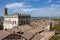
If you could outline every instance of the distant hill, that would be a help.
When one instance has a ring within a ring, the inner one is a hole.
[[[3,21],[4,19],[4,17],[2,16],[0,16],[0,21]]]
[[[60,17],[31,17],[31,19],[60,19]],[[4,19],[4,17],[2,16],[0,16],[0,21],[3,21]]]
[[[60,17],[31,17],[31,19],[60,19]]]

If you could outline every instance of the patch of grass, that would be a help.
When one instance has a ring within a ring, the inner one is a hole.
[[[0,26],[0,30],[3,30],[3,26],[1,24]]]
[[[60,34],[56,35],[55,35],[49,40],[60,40]]]
[[[57,20],[59,23],[59,24],[58,24],[53,27],[52,26],[52,30],[56,30],[54,31],[58,34],[56,34],[49,40],[60,40],[60,24],[60,19],[58,20]]]

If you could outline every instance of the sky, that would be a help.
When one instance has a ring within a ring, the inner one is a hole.
[[[8,14],[13,14],[17,13],[26,14],[31,14],[31,16],[36,17],[60,17],[60,0],[0,0],[0,16],[4,16],[4,9],[5,7],[8,8]]]

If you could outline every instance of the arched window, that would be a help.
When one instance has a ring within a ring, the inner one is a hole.
[[[16,20],[15,23],[16,25]]]
[[[12,21],[8,22],[11,23],[11,22]]]
[[[14,25],[14,20],[13,23]]]
[[[13,21],[13,24],[16,24],[16,21]]]

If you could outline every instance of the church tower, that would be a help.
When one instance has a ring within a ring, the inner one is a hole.
[[[4,8],[4,15],[7,15],[7,8]]]

